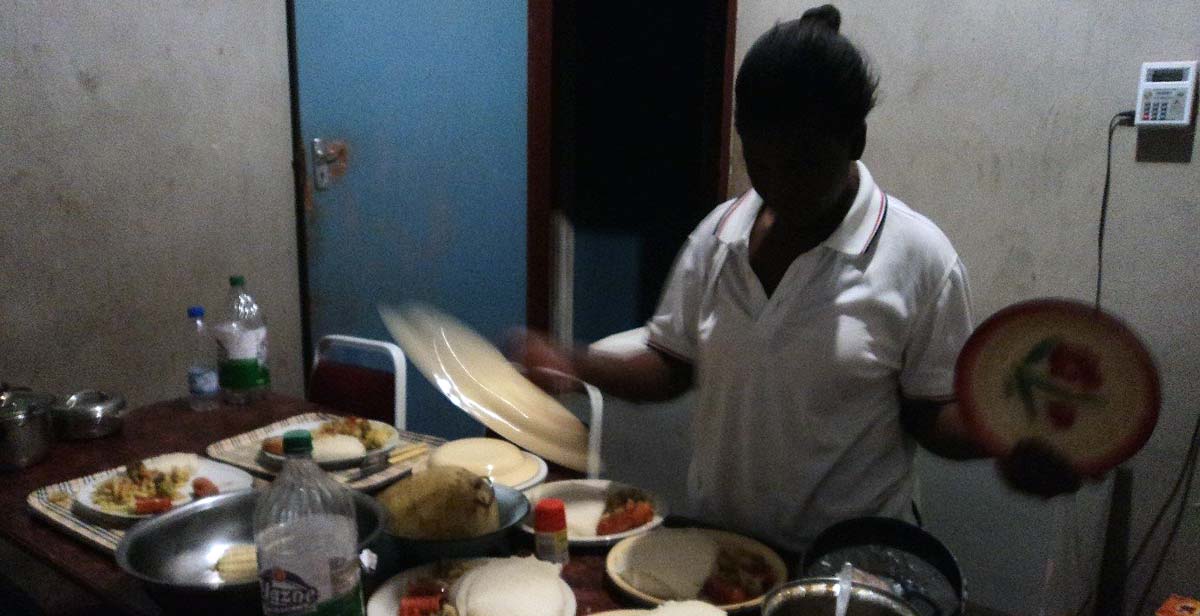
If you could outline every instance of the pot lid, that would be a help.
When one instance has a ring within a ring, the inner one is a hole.
[[[380,307],[380,313],[387,328],[412,363],[450,402],[487,427],[518,446],[546,459],[572,469],[582,471],[588,468],[589,434],[583,423],[558,401],[526,378],[491,343],[459,321],[428,306],[410,303],[402,308]]]
[[[73,394],[53,407],[54,414],[65,416],[76,416],[99,417],[116,414],[123,410],[126,403],[124,397],[118,394],[111,394],[97,390],[85,390]]]
[[[48,408],[55,400],[55,396],[50,394],[21,390],[11,390],[0,393],[0,419],[9,419],[20,420],[32,415],[45,413]]]

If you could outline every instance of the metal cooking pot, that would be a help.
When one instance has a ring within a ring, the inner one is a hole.
[[[117,433],[122,428],[124,416],[127,412],[124,397],[95,390],[86,390],[75,393],[60,403],[53,406],[52,414],[55,431],[60,438],[69,439],[83,439],[98,438]]]
[[[916,526],[896,519],[878,517],[869,517],[848,520],[835,524],[818,535],[805,554],[801,574],[807,577],[826,577],[835,574],[845,562],[850,562],[855,568],[886,581],[892,593],[900,597],[920,616],[960,616],[965,611],[966,585],[955,557],[936,537]]]
[[[835,613],[838,584],[837,578],[806,578],[790,582],[772,591],[765,597],[762,612],[764,616],[827,616]],[[903,600],[890,593],[870,586],[855,584],[852,588],[846,615],[851,616],[919,616]]]
[[[0,396],[0,470],[13,470],[27,467],[44,459],[48,453],[52,437],[49,415],[49,410],[55,399],[54,395],[25,391],[5,391]]]
[[[127,573],[141,580],[165,614],[180,615],[257,616],[262,614],[258,579],[235,583],[223,583],[212,568],[228,546],[235,544],[254,544],[253,513],[262,492],[248,490],[217,495],[192,502],[155,517],[140,522],[127,531],[116,549],[116,563]],[[358,534],[358,549],[373,547],[386,522],[386,512],[374,498],[358,492],[353,492]]]

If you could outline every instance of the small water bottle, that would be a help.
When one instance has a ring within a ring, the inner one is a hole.
[[[279,475],[259,498],[254,514],[255,543],[262,609],[266,616],[284,615],[295,616],[314,614],[319,615],[360,616],[364,614],[361,577],[357,552],[357,527],[353,500],[349,490],[320,469],[312,459],[312,435],[307,430],[291,430],[283,435],[284,465]]]
[[[230,288],[224,317],[212,330],[218,345],[219,353],[218,371],[220,385],[224,393],[226,402],[236,405],[244,405],[264,398],[270,387],[270,377],[267,365],[267,327],[258,305],[246,289],[244,277],[236,275],[229,278]]]
[[[200,306],[192,306],[187,309],[189,324],[189,350],[187,376],[189,407],[194,411],[205,411],[215,409],[219,404],[220,389],[215,361],[215,349],[204,322],[204,309]]]

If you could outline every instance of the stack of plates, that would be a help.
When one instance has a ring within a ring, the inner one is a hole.
[[[478,475],[491,478],[493,482],[520,490],[524,490],[537,485],[545,479],[548,469],[544,460],[534,454],[524,451],[503,440],[490,438],[467,438],[448,442],[437,448],[432,454],[429,461],[430,467],[447,466],[456,466],[464,468]]]

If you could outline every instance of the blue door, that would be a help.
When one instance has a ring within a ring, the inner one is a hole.
[[[304,197],[310,339],[337,333],[389,340],[376,311],[376,304],[419,300],[450,312],[496,342],[507,328],[526,321],[526,120],[527,2],[357,0],[353,2],[295,1],[294,29],[301,138],[306,147],[310,193]],[[408,429],[454,438],[484,433],[482,427],[449,404],[418,372],[408,369]],[[313,188],[313,139],[345,142],[349,156],[344,175],[333,179],[325,190]]]

